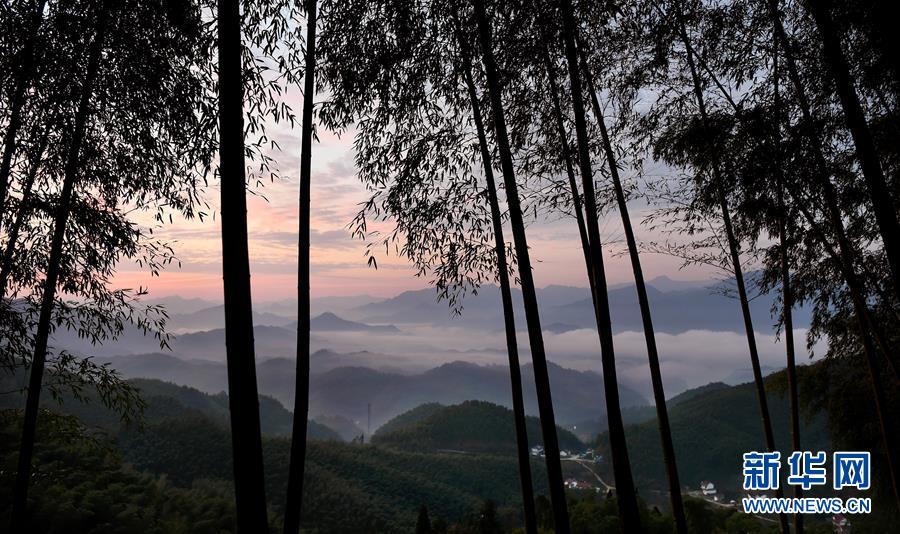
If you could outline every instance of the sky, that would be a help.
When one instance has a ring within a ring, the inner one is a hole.
[[[366,295],[389,298],[403,291],[427,287],[427,281],[416,276],[403,258],[378,256],[378,270],[367,266],[364,242],[352,238],[347,227],[368,193],[356,176],[351,132],[340,137],[320,130],[318,142],[313,143],[312,176],[311,292],[313,297]],[[248,198],[248,220],[253,298],[256,303],[296,298],[300,133],[281,127],[269,131],[283,150],[273,153],[284,179],[253,188]],[[120,287],[149,287],[151,299],[175,295],[222,301],[220,226],[217,212],[219,189],[214,182],[204,193],[216,216],[205,221],[177,219],[154,230],[155,235],[171,242],[181,263],[155,277],[134,267],[121,266],[115,282]],[[660,345],[667,348],[662,364],[672,393],[728,377],[733,372],[748,367],[745,338],[733,332],[690,331],[675,335],[658,334]],[[587,279],[575,219],[568,218],[530,224],[527,233],[537,287],[554,284],[587,287]],[[423,327],[404,339],[411,344],[408,348],[395,337],[385,341],[384,351],[425,366],[461,358],[460,353],[445,354],[432,347],[476,348],[501,347],[500,338],[447,329]],[[549,353],[569,368],[598,371],[596,331],[582,330],[561,334],[545,333]],[[623,254],[621,219],[615,210],[600,217],[609,284],[633,282],[629,258]],[[616,335],[621,378],[643,392],[648,389],[643,333],[623,332]],[[709,280],[722,274],[700,268],[680,269],[681,259],[646,253],[641,256],[646,280],[663,275],[676,280]],[[783,359],[781,340],[765,328],[757,333],[763,364],[779,368]],[[638,223],[650,210],[647,205],[637,200],[629,205],[638,241],[659,240],[665,238]],[[358,347],[329,338],[327,347],[340,352],[370,348],[377,341],[368,333]],[[482,354],[475,356],[481,364],[492,361]],[[801,340],[806,333],[799,329],[795,334]],[[512,238],[507,227],[507,242]]]
[[[364,242],[351,236],[347,226],[367,196],[365,186],[356,177],[351,131],[339,136],[320,128],[318,142],[314,142],[312,158],[311,241],[311,291],[313,297],[357,295],[393,296],[405,290],[427,287],[427,280],[418,277],[402,257],[378,255],[378,270],[367,266]],[[300,138],[299,126],[293,130],[284,125],[269,125],[269,133],[282,149],[270,154],[277,161],[283,180],[252,188],[248,200],[248,222],[253,297],[258,301],[279,300],[296,294]],[[155,277],[133,265],[121,265],[115,281],[116,286],[126,288],[148,287],[152,298],[175,295],[220,300],[222,294],[220,225],[217,211],[219,191],[218,184],[213,183],[203,192],[212,209],[213,217],[203,221],[178,219],[154,228],[154,235],[172,245],[180,263]],[[527,233],[536,284],[540,287],[553,284],[587,287],[586,273],[574,218],[530,224]],[[620,255],[622,235],[619,214],[614,212],[601,217],[601,233],[612,245],[605,247],[608,280],[610,284],[632,281],[628,258]],[[713,273],[700,270],[679,270],[680,261],[671,257],[644,254],[642,262],[647,280],[660,275],[687,280],[709,279]],[[647,211],[647,206],[636,203],[630,207],[638,239],[659,239],[636,224]],[[512,240],[508,228],[505,239]]]

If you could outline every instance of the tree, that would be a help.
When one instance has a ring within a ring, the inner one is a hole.
[[[358,175],[373,193],[354,222],[355,234],[372,240],[366,252],[394,247],[417,267],[419,276],[428,276],[438,291],[438,298],[448,300],[454,312],[462,313],[467,292],[476,292],[486,281],[498,281],[503,305],[520,478],[526,531],[534,532],[533,493],[511,287],[507,248],[503,235],[503,218],[493,177],[492,158],[471,60],[471,38],[460,25],[458,7],[427,4],[410,13],[407,6],[386,5],[385,12],[397,9],[370,37],[363,28],[347,34],[323,29],[324,56],[335,58],[329,64],[353,64],[352,72],[325,73],[335,91],[323,114],[334,126],[346,119],[343,112],[333,115],[331,111],[351,104],[359,118],[356,136]],[[366,231],[369,217],[394,223],[394,229],[384,237]],[[374,95],[350,93],[362,73],[374,80],[362,86],[375,88]],[[385,27],[398,36],[398,43],[380,43],[379,39]],[[356,51],[359,42],[376,45],[373,50]],[[390,88],[396,88],[389,102],[378,97]],[[445,20],[453,23],[424,26],[426,20]],[[378,65],[368,66],[373,57]]]
[[[0,298],[5,297],[8,281],[13,265],[14,256],[19,237],[26,219],[32,210],[32,198],[37,177],[47,145],[49,136],[49,127],[42,133],[36,149],[29,159],[29,165],[22,189],[22,195],[18,206],[15,210],[16,216],[8,232],[7,242],[2,257],[0,268]]]
[[[578,228],[591,294],[594,294],[592,270],[591,263],[590,246],[582,208],[582,199],[579,192],[571,159],[569,142],[564,123],[559,96],[559,91],[556,84],[555,73],[550,59],[550,55],[546,48],[543,51],[543,57],[547,74],[550,96],[560,145],[559,154],[564,163],[571,193],[572,206]]]
[[[691,5],[692,12],[685,14],[683,4],[675,3],[667,16],[658,4],[649,3],[635,8],[630,15],[636,18],[615,23],[632,33],[634,43],[648,31],[656,41],[648,45],[646,63],[627,75],[620,91],[626,98],[645,83],[658,92],[657,108],[638,121],[635,129],[638,136],[651,137],[655,154],[671,165],[693,166],[693,176],[673,186],[666,177],[659,186],[666,191],[682,189],[674,196],[664,195],[665,212],[685,217],[683,231],[689,235],[709,231],[701,246],[712,250],[706,255],[696,255],[696,248],[679,246],[665,247],[660,250],[677,254],[690,262],[707,262],[718,265],[724,260],[736,286],[756,387],[764,436],[769,449],[774,450],[774,438],[749,303],[749,298],[741,256],[741,244],[732,217],[728,191],[733,182],[731,162],[737,160],[729,156],[715,135],[726,120],[718,110],[708,110],[709,92],[701,75],[709,76],[710,66],[695,53],[695,45],[688,31],[687,21],[691,20],[701,27],[701,36],[705,36],[700,15],[706,5]],[[672,74],[670,63],[673,52],[679,54],[687,73]],[[613,173],[615,155],[610,147],[606,154]],[[661,18],[658,26],[644,22],[652,19],[655,11]],[[657,137],[653,132],[654,126],[662,127],[665,133]],[[782,530],[788,531],[787,519],[781,516]],[[723,100],[731,103],[731,95],[724,90]],[[636,257],[636,247],[629,246],[631,258]],[[605,125],[600,124],[601,138],[610,136],[604,135]],[[720,88],[714,76],[711,82],[716,90]],[[719,35],[710,29],[711,40]],[[602,115],[597,102],[595,114]],[[675,198],[687,191],[687,198]],[[617,193],[621,205],[624,196]],[[666,110],[664,100],[672,106]],[[651,29],[638,28],[639,23]]]
[[[776,114],[773,141],[774,154],[772,174],[775,178],[777,191],[779,263],[782,292],[782,314],[781,318],[784,330],[785,346],[787,368],[786,372],[789,398],[792,451],[801,451],[800,430],[800,406],[794,335],[793,316],[794,301],[790,273],[790,257],[788,237],[789,219],[787,206],[785,202],[784,180],[780,150],[781,140],[781,131],[779,114],[781,110],[781,98],[779,88],[778,51],[780,42],[779,33],[776,28],[773,32],[775,47],[773,55],[773,106]],[[794,530],[796,534],[803,534],[803,514],[794,514]],[[794,498],[802,498],[802,487],[794,486]]]
[[[599,213],[596,206],[582,88],[575,39],[576,28],[572,6],[570,0],[562,0],[560,4],[565,52],[569,75],[578,149],[578,157],[585,195],[585,205],[588,239],[590,250],[590,263],[594,306],[601,347],[601,354],[612,460],[621,519],[626,530],[637,531],[641,529],[637,498],[629,461],[618,393],[613,339],[605,272],[598,220]],[[645,317],[645,332],[648,326]],[[597,121],[602,121],[602,117],[597,117]],[[626,231],[631,227],[627,223]]]
[[[247,227],[246,188],[244,153],[243,99],[241,26],[240,3],[236,0],[218,0],[219,114],[222,244],[226,350],[235,490],[237,531],[242,533],[263,532],[268,528],[254,350]]]
[[[826,215],[838,246],[838,252],[833,249],[822,229],[817,231],[817,238],[829,252],[830,256],[836,259],[848,288],[869,373],[896,501],[900,507],[900,461],[895,452],[897,440],[892,426],[885,418],[885,397],[884,388],[878,378],[878,366],[872,337],[876,340],[895,377],[900,377],[890,345],[870,312],[865,296],[866,291],[857,274],[858,251],[848,238],[838,203],[838,194],[827,173],[828,166],[825,159],[821,135],[816,127],[806,89],[800,76],[790,41],[784,29],[777,2],[773,1],[768,6],[779,42],[783,42],[788,74],[793,85],[802,117],[802,131],[809,141],[814,157],[815,170],[814,175],[820,185],[826,208]],[[882,204],[891,202],[890,196],[883,188],[883,177],[879,161],[872,162],[872,157],[876,157],[868,128],[862,115],[856,93],[850,85],[846,64],[837,41],[827,6],[816,6],[816,17],[825,41],[825,53],[830,67],[837,80],[842,105],[857,148],[858,156],[864,160],[863,170],[875,207],[875,211],[896,289],[896,273],[890,248],[893,236],[885,237],[883,229],[890,226],[892,216],[895,225],[897,216],[883,212],[887,208]],[[811,225],[816,226],[813,218],[807,209],[802,211]]]
[[[677,532],[685,534],[687,530],[677,466],[670,428],[662,377],[651,312],[638,248],[627,207],[626,197],[619,175],[617,161],[587,61],[582,48],[580,58],[595,118],[601,134],[601,139],[614,189],[616,201],[621,217],[638,298],[648,355],[651,380],[664,459],[674,520]]]
[[[419,507],[415,530],[415,534],[429,534],[433,533],[431,520],[430,520],[427,507],[424,504]]]
[[[491,28],[484,5],[483,0],[473,1],[484,68],[494,121],[495,138],[498,148],[506,192],[509,215],[513,234],[525,309],[528,332],[532,355],[551,497],[554,514],[554,523],[558,533],[569,533],[568,517],[559,456],[559,448],[543,339],[531,266],[508,135],[506,128],[499,77],[492,47]]]
[[[831,0],[806,3],[808,9],[815,20],[822,40],[824,58],[834,80],[848,128],[852,136],[865,180],[884,247],[895,291],[900,299],[900,224],[897,217],[897,211],[881,165],[875,143],[853,84],[845,57],[841,49],[840,39],[831,15],[832,5]],[[900,492],[898,492],[898,504],[900,504]]]
[[[23,46],[19,53],[20,59],[15,70],[17,74],[11,100],[9,122],[4,133],[2,160],[0,160],[0,212],[4,211],[9,182],[13,156],[16,150],[17,138],[22,121],[23,108],[26,98],[26,92],[31,84],[35,69],[35,49],[38,38],[46,0],[32,0],[29,4],[29,18]],[[2,219],[0,219],[0,228],[2,228]]]
[[[503,310],[506,340],[510,371],[512,398],[516,432],[517,455],[523,502],[525,529],[529,534],[537,532],[536,517],[525,414],[515,321],[506,255],[505,241],[503,236],[502,219],[492,165],[492,161],[481,114],[477,91],[472,75],[472,66],[466,44],[461,37],[460,46],[463,63],[463,74],[471,103],[473,119],[475,123],[490,207],[496,246],[497,266]]]
[[[307,23],[304,98],[302,121],[300,185],[300,221],[298,251],[298,290],[297,365],[291,453],[285,509],[284,534],[294,534],[299,530],[303,497],[303,486],[305,467],[308,410],[309,405],[310,343],[310,212],[311,170],[313,126],[313,100],[315,92],[316,38],[316,0],[307,0]]]
[[[759,359],[758,351],[749,306],[749,301],[741,265],[739,245],[732,226],[730,211],[725,193],[721,168],[717,157],[713,151],[711,161],[711,173],[713,185],[726,235],[728,249],[734,272],[745,328],[756,390],[767,449],[771,451],[775,450],[774,436]],[[698,74],[689,38],[680,11],[676,15],[682,40],[686,49],[686,59],[689,68],[698,111],[703,127],[709,127],[709,117],[707,113],[702,84]],[[784,514],[780,514],[779,518],[782,532],[788,532],[789,528]],[[776,492],[781,493],[780,489]]]
[[[27,497],[35,439],[41,390],[56,291],[67,221],[72,207],[73,192],[79,171],[79,159],[88,119],[90,100],[98,71],[106,32],[106,25],[110,16],[108,7],[104,2],[97,12],[97,30],[93,38],[84,86],[81,91],[71,143],[68,149],[63,187],[59,206],[55,219],[48,269],[41,299],[41,306],[30,373],[29,384],[21,444],[17,467],[11,523],[13,532],[22,529],[25,520]]]
[[[42,389],[46,386],[58,401],[62,387],[68,389],[76,399],[85,400],[84,387],[95,387],[103,403],[129,418],[140,404],[136,393],[109,369],[63,351],[53,354],[47,340],[54,328],[66,328],[95,344],[120,335],[128,323],[154,335],[165,348],[164,313],[152,306],[140,307],[137,301],[146,291],[109,288],[107,282],[121,260],[134,260],[154,274],[173,260],[170,249],[128,218],[128,212],[157,210],[158,221],[162,205],[192,217],[196,192],[197,168],[210,160],[202,104],[207,43],[192,4],[170,3],[163,8],[147,3],[125,6],[86,1],[51,5],[46,21],[48,37],[42,44],[33,79],[40,81],[29,96],[31,104],[21,118],[26,143],[17,143],[33,162],[24,177],[23,198],[11,203],[19,236],[8,236],[4,260],[3,314],[12,309],[16,329],[4,330],[4,360],[9,357],[31,367],[13,521],[24,519],[28,476]],[[134,43],[147,44],[160,53],[147,57]],[[45,369],[54,379],[45,384]],[[18,300],[17,292],[33,292]]]

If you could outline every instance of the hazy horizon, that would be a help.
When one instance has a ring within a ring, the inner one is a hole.
[[[433,289],[432,285],[420,284],[407,287],[388,288],[393,292],[372,291],[368,292],[312,295],[312,300],[354,298],[370,298],[374,300],[381,300],[394,298],[406,292]],[[186,300],[199,300],[214,304],[222,304],[223,300],[221,294],[206,296],[192,290],[191,286],[184,286],[181,290],[170,292],[159,292],[151,291],[142,299],[149,302],[178,298]],[[704,287],[713,288],[723,280],[716,278],[682,278],[661,274],[645,280],[648,284],[653,285],[656,281],[664,280],[677,284],[683,284],[685,288],[690,287],[700,288]],[[296,300],[296,295],[289,295],[266,293],[264,297],[259,297],[254,293],[254,303],[268,304]],[[551,283],[537,284],[536,289],[546,289],[554,286],[590,290],[586,285],[577,284]],[[633,280],[624,280],[616,282],[608,282],[609,289],[631,286],[635,285]],[[661,291],[665,292],[681,290],[678,288],[665,289],[654,286]],[[497,283],[490,282],[481,287],[497,287]],[[414,276],[414,280],[423,280]],[[174,274],[174,270],[168,272]]]
[[[383,371],[421,372],[455,361],[487,365],[506,365],[508,361],[496,287],[491,287],[463,300],[461,314],[454,317],[446,303],[437,301],[435,292],[427,287],[399,299],[369,295],[313,298],[312,317],[317,318],[328,311],[347,324],[323,325],[314,320],[311,351],[327,350],[339,355],[325,367],[360,366]],[[664,380],[668,396],[712,382],[737,382],[749,380],[750,363],[738,302],[711,290],[704,281],[676,281],[667,277],[648,280],[649,286],[660,291],[651,295]],[[540,289],[541,317],[548,359],[564,368],[601,373],[599,340],[586,303],[590,289],[555,284]],[[224,315],[220,301],[209,299],[181,302],[165,296],[153,302],[171,305],[167,329],[176,336],[171,343],[171,354],[187,360],[224,362]],[[650,378],[644,338],[632,283],[612,284],[611,307],[619,382],[649,396]],[[294,357],[296,338],[296,297],[289,294],[280,299],[255,299],[256,352],[258,361]],[[761,364],[772,371],[784,368],[783,338],[771,329],[775,321],[769,312],[769,296],[752,302]],[[156,352],[153,340],[137,340],[133,337],[92,349],[107,358]],[[516,290],[516,322],[522,363],[531,360],[520,296]],[[798,308],[794,334],[798,340],[806,337],[806,308]],[[800,362],[812,361],[811,354],[797,354]],[[812,348],[821,357],[824,342]]]

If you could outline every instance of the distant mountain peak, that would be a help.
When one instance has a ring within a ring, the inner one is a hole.
[[[347,320],[331,312],[325,312],[313,318],[310,320],[311,329],[319,331],[357,331],[390,332],[400,332],[394,325],[371,325],[364,323]]]
[[[445,363],[429,371],[430,372],[456,370],[467,370],[480,368],[484,367],[475,363],[461,360],[456,360],[449,362]]]
[[[699,289],[713,285],[716,282],[712,280],[684,280],[674,279],[666,275],[660,275],[647,281],[646,284],[650,287],[662,292],[672,292]]]

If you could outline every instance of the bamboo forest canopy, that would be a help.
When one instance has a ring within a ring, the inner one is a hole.
[[[172,246],[154,235],[154,228],[178,218],[207,217],[200,191],[217,171],[216,152],[218,148],[215,30],[209,6],[180,0],[153,2],[49,2],[42,0],[4,4],[3,58],[4,116],[3,157],[0,172],[3,242],[0,337],[3,370],[14,375],[19,368],[29,368],[28,397],[13,509],[14,529],[24,509],[40,389],[45,386],[57,401],[68,394],[84,400],[94,388],[104,404],[119,411],[125,420],[139,416],[144,403],[133,388],[111,368],[49,345],[52,329],[67,329],[94,345],[118,338],[131,327],[157,339],[161,348],[167,348],[166,310],[141,302],[145,289],[116,289],[112,282],[119,264],[133,263],[153,275],[177,261]],[[292,120],[290,109],[276,98],[293,76],[287,69],[278,77],[266,77],[267,64],[294,53],[289,43],[276,49],[271,43],[282,35],[263,23],[285,17],[268,5],[249,10],[251,44],[267,51],[246,55],[249,102],[247,155],[258,164],[253,173],[267,179],[278,176],[262,146],[268,148],[263,120]],[[47,366],[50,378],[42,379]]]
[[[826,251],[836,248],[813,172],[830,175],[849,240],[857,244],[859,268],[868,294],[890,310],[897,292],[890,284],[889,264],[859,161],[821,44],[820,30],[802,1],[776,5],[789,41],[780,43],[774,28],[771,1],[586,3],[575,6],[579,17],[579,39],[598,90],[630,194],[660,207],[647,220],[661,238],[645,244],[649,251],[676,255],[686,262],[728,267],[717,203],[709,175],[713,154],[720,159],[736,230],[747,265],[760,269],[762,290],[777,290],[777,246],[769,246],[777,233],[777,195],[771,162],[779,161],[791,227],[791,266],[796,280],[795,303],[814,303],[817,312],[809,342],[827,335],[835,344],[846,335],[847,290],[836,259]],[[369,252],[394,251],[408,257],[441,288],[456,283],[471,288],[496,276],[476,139],[462,73],[463,54],[477,55],[471,8],[466,2],[388,2],[325,2],[319,46],[321,67],[320,90],[327,94],[318,112],[323,125],[340,131],[352,125],[359,177],[373,193],[353,225],[359,235],[373,238]],[[504,2],[492,4],[496,47],[516,159],[531,217],[572,216],[572,200],[563,183],[565,169],[553,118],[545,50],[551,50],[549,72],[560,83],[565,69],[554,2]],[[897,65],[890,32],[876,15],[879,3],[835,2],[831,7],[846,56],[891,192],[897,165]],[[609,204],[608,172],[597,140],[594,174],[600,206]],[[694,56],[709,121],[699,118],[686,54]],[[791,54],[815,123],[807,125],[785,56]],[[813,127],[824,148],[826,169],[817,169],[807,130]],[[392,233],[368,236],[366,220],[373,217],[397,223]],[[569,97],[563,93],[564,122],[571,133]],[[589,128],[596,133],[598,118],[588,115]],[[476,62],[474,76],[483,76]]]
[[[585,114],[592,181],[600,209],[612,203],[611,168],[625,173],[624,191],[631,199],[654,207],[644,223],[658,237],[641,245],[645,253],[661,253],[721,271],[747,301],[742,270],[755,290],[780,294],[776,329],[784,328],[785,306],[811,305],[814,311],[806,346],[827,340],[827,357],[857,362],[861,380],[873,381],[883,432],[892,434],[893,416],[885,401],[897,387],[896,337],[900,258],[893,236],[897,229],[898,68],[896,35],[885,22],[886,8],[877,2],[753,2],[574,2],[576,56],[587,82],[579,99],[600,101]],[[458,298],[497,277],[486,185],[473,109],[477,104],[485,114],[493,169],[504,167],[488,73],[478,58],[490,52],[494,57],[523,210],[533,221],[558,216],[577,218],[582,198],[564,179],[576,164],[578,112],[566,81],[573,57],[563,54],[566,28],[557,2],[383,2],[324,2],[320,40],[321,90],[328,94],[319,111],[323,125],[340,131],[353,125],[358,176],[372,193],[352,225],[358,236],[369,239],[370,264],[378,253],[394,253],[408,258],[454,306],[465,308]],[[489,52],[475,32],[475,14],[481,5],[487,6],[493,41]],[[367,231],[370,219],[395,223],[388,233]],[[466,77],[474,79],[477,103],[468,99]],[[791,295],[784,293],[785,273],[790,273]]]

